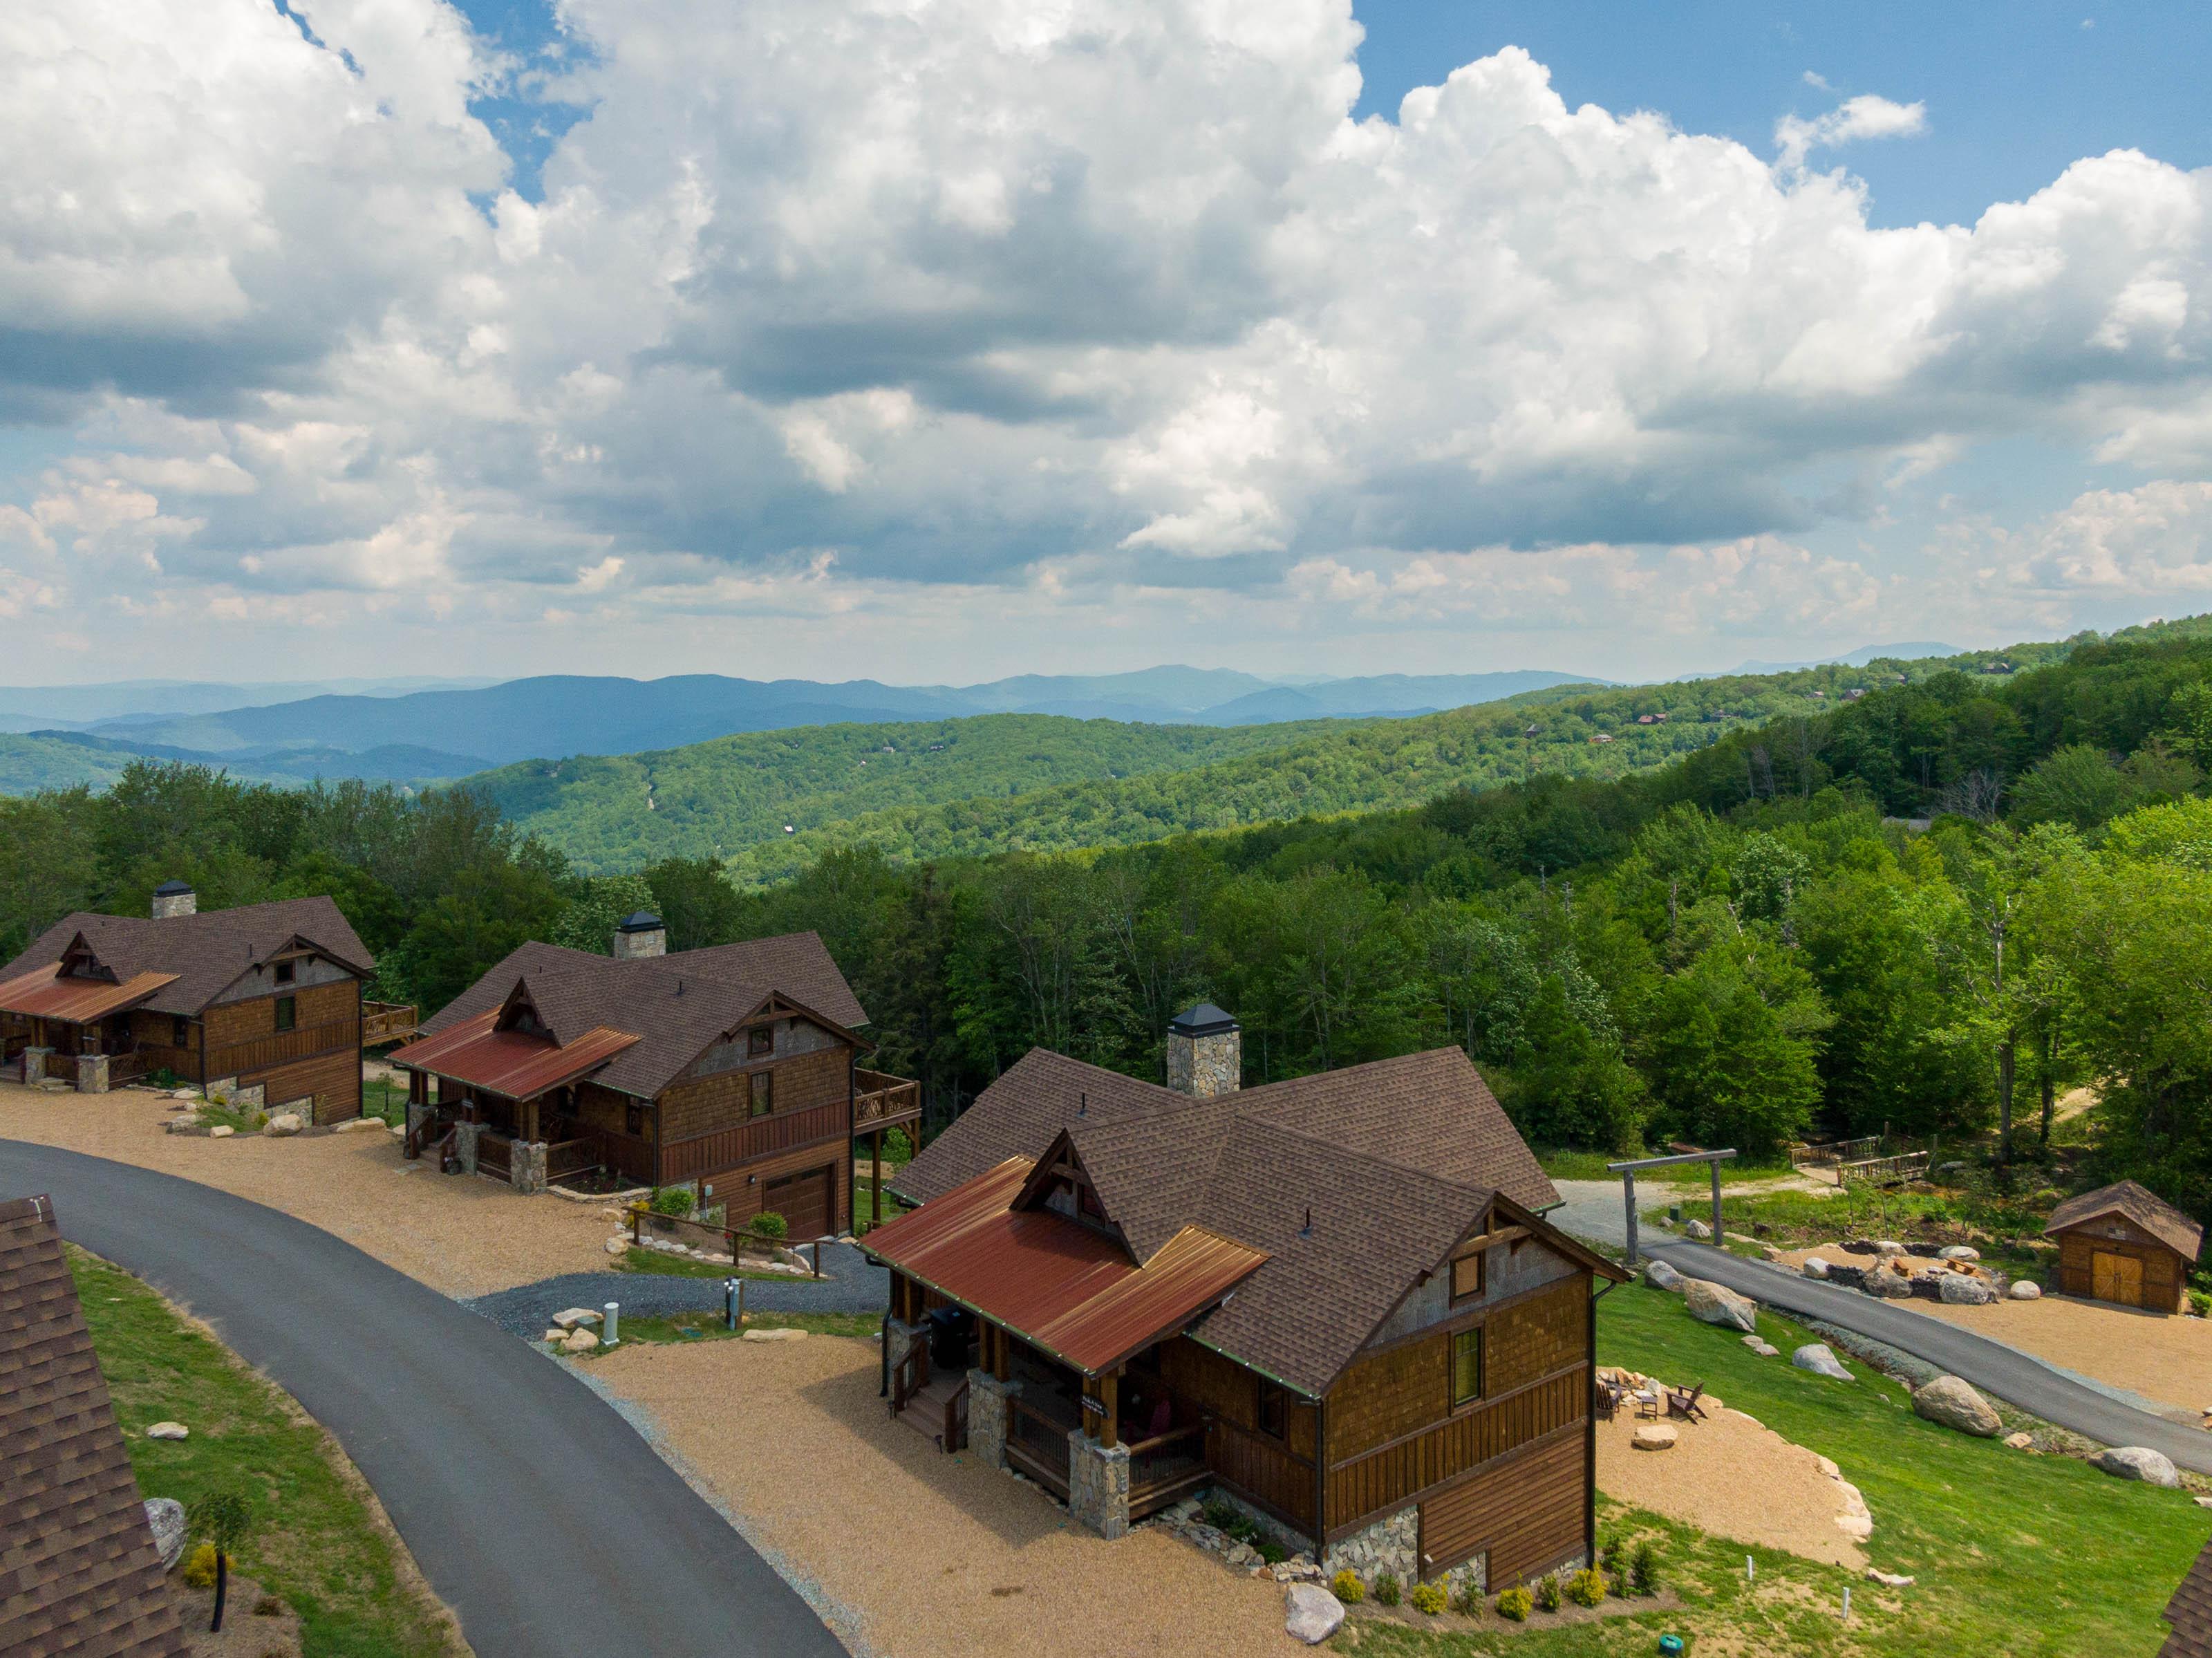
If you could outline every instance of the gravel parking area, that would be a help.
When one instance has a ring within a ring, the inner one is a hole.
[[[1277,1658],[1307,1649],[1282,1632],[1284,1593],[1277,1584],[1236,1574],[1194,1548],[1149,1527],[1111,1543],[1085,1531],[1037,1489],[963,1456],[945,1456],[887,1415],[878,1393],[879,1350],[874,1343],[820,1336],[787,1343],[714,1342],[685,1346],[627,1346],[584,1367],[592,1382],[642,1416],[652,1436],[810,1596],[863,1658],[971,1658],[975,1655],[1064,1658]]]
[[[724,1305],[720,1279],[600,1271],[564,1275],[476,1298],[471,1308],[514,1333],[533,1342],[544,1332],[553,1314],[579,1305],[598,1308],[609,1300],[618,1301],[625,1315],[653,1316],[704,1310],[719,1313]],[[883,1314],[888,1306],[888,1272],[871,1264],[850,1244],[822,1248],[823,1279],[753,1277],[744,1282],[747,1312]]]
[[[408,1163],[388,1132],[366,1131],[278,1138],[247,1135],[220,1140],[162,1131],[174,1101],[137,1089],[92,1096],[0,1083],[0,1138],[60,1147],[197,1181],[272,1207],[325,1229],[446,1295],[471,1298],[565,1272],[586,1271],[605,1259],[602,1245],[613,1228],[599,1205],[551,1197],[520,1197],[487,1178],[440,1175],[422,1162]]]
[[[2006,1344],[2055,1365],[2169,1406],[2198,1413],[2212,1408],[2212,1320],[2194,1317],[2150,1314],[2130,1308],[2047,1294],[2034,1301],[2004,1301],[1984,1307],[1955,1306],[1917,1301],[1897,1304]]]

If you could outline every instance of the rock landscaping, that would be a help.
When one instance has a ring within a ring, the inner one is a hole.
[[[1853,1380],[1850,1374],[1825,1343],[1812,1343],[1800,1346],[1792,1354],[1791,1363],[1796,1368],[1819,1375],[1846,1381]]]
[[[1944,1375],[1936,1377],[1913,1391],[1913,1408],[1916,1414],[1929,1421],[1976,1437],[1995,1437],[2003,1426],[1996,1412],[1977,1390],[1958,1376]]]
[[[2165,1454],[2147,1447],[2110,1448],[2090,1460],[2097,1468],[2117,1478],[2136,1480],[2166,1489],[2177,1488],[2181,1483],[2174,1465]]]
[[[1316,1583],[1297,1582],[1286,1585],[1285,1631],[1307,1645],[1316,1645],[1334,1636],[1345,1619],[1346,1610],[1342,1603],[1328,1589]]]
[[[1701,1321],[1747,1332],[1756,1332],[1756,1304],[1752,1300],[1719,1284],[1701,1279],[1685,1277],[1681,1283],[1689,1314]]]
[[[147,1438],[163,1441],[182,1441],[189,1437],[190,1429],[184,1424],[172,1421],[161,1421],[149,1425],[144,1432]]]

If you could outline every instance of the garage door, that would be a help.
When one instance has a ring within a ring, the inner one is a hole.
[[[827,1234],[832,1230],[831,1181],[835,1166],[829,1166],[768,1182],[763,1193],[763,1208],[781,1214],[787,1221],[790,1240],[810,1240]]]
[[[2136,1307],[2144,1306],[2142,1262],[2136,1259],[2100,1251],[2093,1255],[2093,1295],[2097,1299]]]
[[[1421,1575],[1430,1578],[1482,1555],[1487,1555],[1486,1583],[1496,1590],[1528,1580],[1581,1550],[1583,1544],[1585,1436],[1579,1424],[1498,1466],[1480,1471],[1420,1504]]]

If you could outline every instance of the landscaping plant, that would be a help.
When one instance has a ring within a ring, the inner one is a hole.
[[[684,1186],[672,1186],[658,1188],[651,1198],[650,1207],[654,1214],[679,1218],[690,1216],[695,1205],[695,1195],[690,1187]]]
[[[1446,1593],[1440,1584],[1422,1582],[1413,1585],[1407,1597],[1415,1610],[1431,1616],[1441,1614],[1446,1608]]]
[[[1484,1593],[1476,1577],[1470,1574],[1462,1579],[1453,1597],[1453,1609],[1463,1616],[1476,1617],[1480,1615],[1484,1606]]]
[[[1636,1595],[1645,1596],[1656,1594],[1660,1585],[1660,1562],[1657,1550],[1653,1542],[1647,1539],[1638,1543],[1632,1557],[1629,1571],[1631,1582]]]
[[[1366,1587],[1358,1575],[1348,1568],[1340,1570],[1335,1574],[1331,1583],[1332,1592],[1340,1601],[1347,1606],[1360,1604],[1366,1597]]]
[[[1602,1574],[1595,1569],[1584,1569],[1572,1576],[1566,1590],[1567,1598],[1577,1605],[1587,1607],[1595,1607],[1601,1604],[1607,1597],[1607,1586]]]
[[[1378,1603],[1389,1607],[1400,1605],[1401,1592],[1400,1581],[1395,1574],[1386,1571],[1378,1575],[1373,1584],[1373,1593]]]
[[[251,1500],[236,1486],[221,1486],[204,1494],[192,1504],[188,1515],[192,1529],[214,1550],[214,1605],[210,1631],[218,1632],[222,1630],[227,1597],[228,1556],[246,1541],[252,1528],[253,1511]]]
[[[1560,1609],[1561,1597],[1559,1581],[1556,1576],[1547,1576],[1540,1579],[1536,1588],[1534,1599],[1537,1608],[1547,1612],[1555,1612]]]
[[[781,1240],[788,1236],[788,1225],[785,1216],[776,1211],[765,1210],[753,1216],[750,1228],[757,1237]]]
[[[1500,1616],[1516,1622],[1526,1621],[1534,1606],[1534,1600],[1528,1588],[1517,1586],[1504,1592],[1498,1597],[1497,1610]]]

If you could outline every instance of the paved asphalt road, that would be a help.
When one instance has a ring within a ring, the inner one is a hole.
[[[1670,1240],[1644,1250],[1686,1274],[1714,1281],[1789,1314],[1816,1318],[1910,1352],[2036,1416],[2109,1446],[2143,1446],[2160,1450],[2182,1467],[2212,1475],[2212,1435],[2119,1403],[2002,1344],[1929,1316],[1844,1288],[1821,1283],[1701,1244]]]
[[[465,1304],[526,1341],[539,1338],[555,1313],[576,1305],[598,1308],[609,1299],[619,1301],[623,1317],[720,1310],[725,1303],[721,1279],[642,1273],[617,1276],[603,1272],[565,1275],[488,1295]],[[889,1275],[850,1245],[826,1245],[822,1253],[823,1279],[755,1277],[746,1280],[745,1305],[748,1312],[883,1314],[887,1308]]]
[[[481,1658],[602,1658],[618,1652],[805,1658],[845,1650],[807,1604],[611,1409],[565,1368],[532,1351],[494,1324],[325,1233],[283,1215],[199,1185],[72,1152],[0,1141],[0,1198],[50,1193],[65,1237],[144,1277],[213,1326],[234,1350],[271,1376],[334,1435],[373,1486],[433,1587],[459,1615],[465,1637]],[[175,1415],[190,1423],[190,1400]]]

